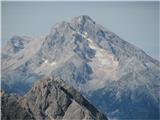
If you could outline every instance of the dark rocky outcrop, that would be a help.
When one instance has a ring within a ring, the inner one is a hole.
[[[1,92],[1,101],[2,99],[1,106],[2,104],[1,109],[1,119],[4,120],[35,120],[31,113],[30,113],[29,109],[27,109],[21,106],[20,102],[19,101],[19,97],[16,95],[12,94],[10,95],[3,92]]]
[[[15,95],[2,94],[2,120],[53,120],[107,120],[107,119],[104,114],[100,112],[92,105],[77,91],[72,87],[68,86],[64,81],[58,79],[58,80],[54,79],[46,78],[42,80],[41,80],[34,84],[34,85],[30,91],[24,96],[23,97],[19,97]]]

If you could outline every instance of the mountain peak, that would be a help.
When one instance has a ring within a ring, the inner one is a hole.
[[[147,55],[140,49],[122,39],[111,31],[107,30],[102,26],[97,24],[87,15],[83,15],[73,18],[72,21],[67,23],[63,21],[55,25],[48,34],[41,39],[32,39],[27,46],[18,38],[14,40],[15,46],[11,45],[7,49],[3,51],[2,72],[3,89],[9,92],[17,91],[17,93],[26,92],[34,82],[43,76],[55,76],[63,80],[70,85],[77,89],[90,100],[93,104],[107,115],[121,119],[127,118],[136,119],[147,119],[158,118],[158,108],[157,104],[159,99],[158,96],[158,83],[160,78],[159,61],[157,62]],[[29,100],[33,98],[31,106],[36,105],[34,99],[37,99],[37,107],[40,107],[42,112],[50,117],[49,111],[58,113],[56,116],[64,116],[64,111],[61,111],[62,106],[58,107],[64,98],[69,97],[69,101],[74,102],[69,107],[73,108],[76,102],[80,106],[84,104],[75,97],[71,97],[75,95],[75,93],[70,91],[64,92],[65,87],[60,85],[62,87],[57,87],[57,83],[45,80],[37,84],[27,96]],[[58,102],[58,103],[50,103],[51,98]],[[126,109],[122,108],[124,104],[128,107]],[[66,114],[74,112],[74,108]],[[56,95],[63,95],[57,99]],[[43,82],[47,87],[41,86]],[[49,103],[52,107],[47,107]],[[37,112],[37,116],[42,113]],[[56,111],[52,111],[54,107]],[[40,105],[46,102],[46,104]],[[87,110],[87,108],[81,107]],[[60,109],[60,114],[59,114],[59,107]]]
[[[25,46],[23,45],[29,41],[24,38],[20,36],[15,35],[15,36],[12,37],[11,40],[12,45],[17,48],[21,48],[21,49]]]
[[[12,54],[18,53],[18,52],[26,47],[26,44],[27,46],[29,42],[33,40],[32,38],[25,36],[21,36],[15,35],[12,37],[11,38],[3,48],[3,56],[5,53],[5,56],[10,56]]]
[[[62,21],[57,23],[52,27],[50,32],[53,33],[55,32],[64,33],[66,29],[71,29],[70,23],[69,23],[65,21]]]
[[[54,28],[57,28],[63,26],[68,26],[69,24],[69,23],[65,21],[63,21],[56,23],[54,26]]]
[[[90,22],[94,24],[95,24],[95,21],[91,19],[88,15],[81,15],[72,19],[72,22],[75,22],[80,24],[84,24],[86,22]]]

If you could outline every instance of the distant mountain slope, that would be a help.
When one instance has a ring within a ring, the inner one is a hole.
[[[54,25],[48,34],[40,38],[31,40],[24,48],[15,53],[10,57],[5,57],[2,61],[2,88],[9,92],[14,91],[23,95],[31,87],[34,82],[43,76],[54,76],[58,77],[77,89],[95,105],[110,117],[122,119],[159,119],[159,108],[158,104],[160,99],[159,97],[160,77],[160,63],[149,56],[142,50],[123,40],[120,37],[106,29],[92,20],[89,16],[84,15],[82,16],[76,17],[69,22],[61,22]],[[7,53],[4,49],[2,52]],[[25,85],[29,87],[24,88]]]
[[[107,120],[107,119],[104,114],[101,113],[92,105],[78,92],[72,87],[70,87],[63,82],[62,80],[58,80],[52,79],[47,78],[37,82],[32,88],[24,97],[10,96],[3,94],[2,97],[2,119],[5,120],[29,120],[33,119],[38,120]]]

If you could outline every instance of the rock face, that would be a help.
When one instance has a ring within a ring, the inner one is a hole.
[[[48,78],[37,82],[32,88],[26,95],[22,97],[12,96],[4,94],[2,96],[2,120],[54,120],[107,120],[107,119],[104,114],[101,113],[92,105],[78,92],[72,87],[70,87],[63,82],[62,80],[57,80]]]
[[[20,46],[17,52],[2,60],[2,88],[9,92],[13,91],[22,94],[26,93],[35,81],[44,76],[56,76],[72,86],[82,93],[87,99],[111,118],[128,119],[159,119],[159,108],[158,104],[160,99],[159,96],[160,66],[159,61],[155,60],[149,56],[142,50],[123,40],[117,35],[98,24],[88,16],[84,15],[84,16],[75,17],[71,22],[62,22],[55,24],[48,34],[40,38],[30,40],[26,45]],[[2,53],[7,53],[6,51],[2,49]],[[27,85],[27,87],[20,87]]]
[[[1,105],[1,119],[4,120],[34,120],[33,116],[32,115],[28,110],[24,108],[20,105],[18,96],[14,95],[9,95],[3,92],[1,94],[1,101],[2,99],[1,103],[2,107]]]
[[[13,36],[11,39],[3,49],[4,51],[2,54],[2,59],[9,58],[13,55],[19,52],[25,48],[32,39],[33,38],[25,37],[27,36],[22,37],[18,36]]]

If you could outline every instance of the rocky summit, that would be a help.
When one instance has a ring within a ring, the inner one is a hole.
[[[61,80],[57,80],[48,78],[45,78],[45,79],[38,81],[27,94],[22,97],[14,95],[10,95],[6,94],[3,91],[2,98],[2,119],[5,120],[107,120],[107,119],[103,113],[101,113],[92,105],[77,91],[72,87],[69,86]]]
[[[122,39],[114,33],[98,24],[87,15],[82,15],[72,19],[69,23],[64,21],[55,24],[47,34],[38,38],[22,37],[14,36],[2,50],[2,89],[10,93],[14,92],[18,94],[23,95],[30,90],[34,82],[46,76],[54,76],[65,81],[65,82],[79,91],[94,105],[108,116],[114,119],[159,119],[159,105],[160,97],[159,99],[160,62],[149,56],[142,50]]]

